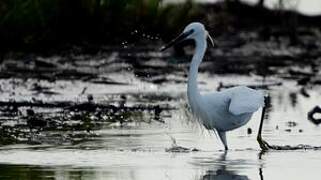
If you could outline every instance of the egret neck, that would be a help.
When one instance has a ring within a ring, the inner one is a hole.
[[[200,105],[201,97],[198,87],[197,82],[198,70],[200,63],[201,63],[205,53],[207,46],[206,38],[203,37],[202,38],[200,34],[199,36],[195,38],[195,50],[189,70],[188,84],[187,93],[189,101],[189,103],[192,109],[195,113],[200,112],[198,111],[202,109],[198,106]]]

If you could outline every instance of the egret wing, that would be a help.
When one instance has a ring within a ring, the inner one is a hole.
[[[239,86],[241,87],[236,87],[231,89],[230,92],[230,97],[229,112],[230,112],[235,115],[239,115],[245,113],[252,113],[258,110],[259,108],[264,106],[264,95],[262,91],[255,90],[244,86]]]

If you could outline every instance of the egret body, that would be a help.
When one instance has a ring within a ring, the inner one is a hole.
[[[226,150],[228,149],[226,137],[226,132],[240,127],[246,124],[251,118],[254,112],[256,112],[259,108],[264,106],[264,94],[260,91],[243,86],[239,86],[226,89],[222,91],[205,94],[201,94],[198,88],[197,79],[199,65],[201,64],[203,58],[207,48],[207,37],[211,42],[213,46],[214,44],[213,40],[202,24],[197,22],[189,24],[179,36],[161,49],[164,50],[181,41],[190,39],[195,41],[195,51],[190,65],[188,79],[187,92],[188,102],[191,108],[192,112],[200,121],[204,126],[206,128],[210,130],[216,130]]]

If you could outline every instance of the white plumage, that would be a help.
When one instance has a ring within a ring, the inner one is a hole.
[[[229,110],[232,114],[237,115],[239,115],[245,113],[251,113],[256,111],[261,107],[264,105],[264,96],[262,92],[261,91],[253,90],[253,89],[242,86],[238,86],[238,87],[231,88],[224,91],[225,93],[226,91],[231,101],[229,105]]]
[[[176,43],[177,41],[181,41],[187,39],[191,39],[195,41],[195,50],[190,67],[188,81],[187,93],[188,101],[193,113],[207,129],[215,129],[224,145],[226,150],[228,149],[226,138],[226,132],[240,127],[246,124],[250,119],[255,111],[264,106],[264,96],[263,92],[249,88],[244,86],[240,86],[226,89],[222,91],[201,95],[197,85],[197,80],[198,68],[204,56],[207,46],[207,37],[214,43],[212,39],[201,23],[190,23],[184,30],[180,36],[172,41],[162,49],[164,50]]]
[[[227,131],[232,130],[241,126],[247,123],[253,112],[257,111],[261,107],[264,105],[264,97],[262,92],[251,89],[244,86],[239,86],[237,87],[230,88],[220,92],[216,92],[208,94],[202,95],[203,103],[200,105],[208,112],[208,116],[211,118],[208,121],[212,123],[211,128],[215,127],[215,129],[223,131]]]

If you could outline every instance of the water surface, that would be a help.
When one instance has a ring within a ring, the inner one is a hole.
[[[76,144],[55,145],[51,144],[32,145],[22,144],[2,146],[0,150],[0,179],[7,179],[194,179],[295,179],[318,178],[321,152],[317,150],[273,151],[262,153],[256,141],[256,135],[261,111],[256,112],[251,121],[243,127],[227,134],[228,143],[231,150],[225,153],[221,143],[214,134],[203,129],[188,116],[186,106],[185,90],[186,86],[185,82],[179,83],[167,82],[160,84],[156,84],[143,81],[129,74],[124,73],[120,76],[116,74],[110,74],[109,77],[130,83],[126,85],[117,85],[87,84],[81,81],[69,81],[59,80],[54,83],[46,84],[59,93],[46,98],[76,100],[84,86],[88,87],[87,93],[92,93],[97,101],[112,101],[115,93],[128,95],[128,104],[142,103],[161,104],[168,104],[175,109],[161,112],[160,117],[164,122],[158,121],[152,121],[148,123],[142,121],[126,123],[123,127],[116,123],[94,131],[98,136]],[[272,107],[264,124],[263,136],[270,144],[279,145],[291,145],[306,144],[314,146],[321,146],[321,129],[307,120],[307,112],[321,101],[320,90],[319,86],[308,87],[306,90],[310,97],[303,96],[295,80],[282,80],[282,86],[272,86],[266,92],[270,94]],[[214,90],[218,87],[220,82],[227,84],[259,84],[264,83],[262,77],[256,76],[232,75],[214,75],[202,72],[199,77],[200,89],[204,92]],[[15,99],[30,99],[34,95],[30,94],[27,86],[22,86],[16,90]],[[200,151],[174,153],[165,151],[173,146],[173,138],[178,145],[191,149],[195,148]],[[282,79],[276,77],[270,77],[264,81],[278,82]],[[9,92],[4,90],[3,99],[12,97]],[[2,80],[1,84],[11,85],[10,80]],[[252,129],[252,134],[248,134],[248,128]],[[137,118],[148,118],[148,116],[141,116]]]

